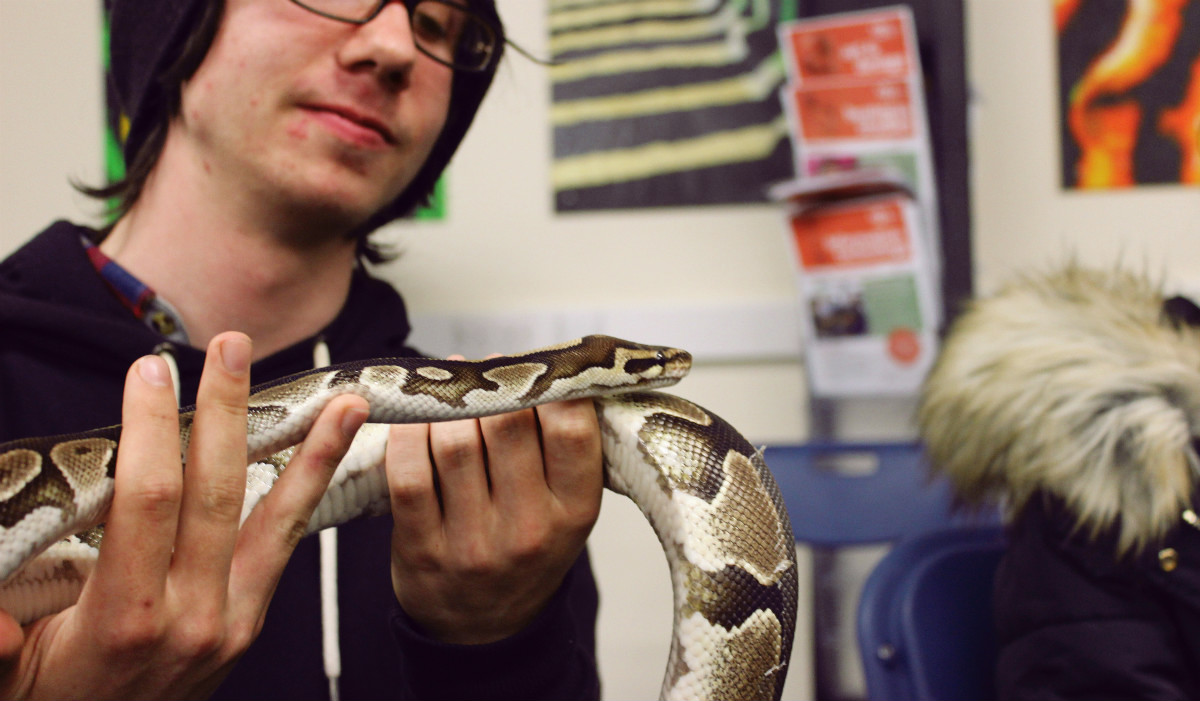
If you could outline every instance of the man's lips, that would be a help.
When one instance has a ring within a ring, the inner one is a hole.
[[[337,133],[355,142],[365,145],[377,141],[393,146],[397,141],[395,136],[382,120],[370,115],[344,106],[320,104],[302,105],[311,115]]]

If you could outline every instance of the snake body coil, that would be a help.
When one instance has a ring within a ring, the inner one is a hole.
[[[302,440],[321,409],[336,395],[353,392],[369,399],[371,415],[332,480],[309,525],[310,532],[390,508],[382,463],[387,428],[375,424],[436,421],[491,415],[570,398],[594,396],[602,434],[606,487],[631,498],[648,518],[668,557],[674,592],[674,630],[661,697],[695,699],[780,698],[795,629],[797,580],[793,534],[779,491],[760,454],[736,430],[710,412],[677,397],[644,390],[677,382],[691,365],[687,352],[591,336],[523,354],[478,361],[452,361],[411,358],[376,360],[328,367],[253,388],[247,424],[250,455],[244,517],[270,488],[286,460],[275,455]],[[97,556],[103,520],[111,500],[120,425],[81,434],[0,443],[0,579],[0,606],[25,623],[73,604]],[[180,420],[185,452],[193,414],[185,409]]]

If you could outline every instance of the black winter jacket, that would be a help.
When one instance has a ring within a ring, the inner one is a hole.
[[[1200,530],[1183,522],[1163,540],[1139,553],[1116,558],[1116,537],[1111,531],[1095,539],[1075,528],[1075,520],[1058,499],[1047,497],[1033,499],[1009,530],[1009,547],[997,573],[994,603],[1000,650],[997,666],[997,690],[999,699],[1200,699]]]
[[[967,306],[956,320],[924,385],[918,416],[931,463],[951,480],[964,502],[1001,499],[1011,514],[1008,549],[996,573],[994,605],[998,638],[997,691],[1000,699],[1200,699],[1200,474],[1200,308],[1180,297],[1165,299],[1160,281],[1113,266],[1093,269],[1071,264],[1056,270],[1023,275]]]
[[[342,660],[341,694],[345,699],[416,698],[596,698],[600,693],[593,648],[598,595],[585,551],[546,610],[526,629],[509,639],[483,646],[444,645],[426,637],[396,604],[390,581],[390,516],[349,523],[340,529],[338,565]],[[80,239],[91,231],[58,221],[0,264],[0,441],[78,431],[119,423],[123,378],[133,360],[152,351],[164,340],[131,314],[107,287],[87,257]],[[321,699],[329,694],[322,664],[317,543],[313,537],[302,542],[289,562],[267,614],[263,632],[213,697],[231,699]],[[322,333],[334,363],[377,357],[415,355],[405,342],[410,329],[403,301],[389,285],[358,271],[344,309]],[[312,338],[253,364],[252,379],[256,384],[312,368]],[[172,350],[180,371],[183,404],[193,404],[203,359],[202,350],[178,346]]]

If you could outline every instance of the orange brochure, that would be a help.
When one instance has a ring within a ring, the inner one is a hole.
[[[917,136],[916,123],[917,119],[909,85],[905,80],[861,85],[834,86],[823,88],[797,88],[792,93],[795,113],[799,117],[803,142],[813,144],[841,141],[885,140],[890,141],[912,139]]]
[[[806,359],[812,392],[818,396],[910,395],[918,390],[937,349],[935,299],[927,271],[928,253],[919,229],[920,215],[915,202],[906,196],[896,194],[793,210],[787,219],[804,315],[802,326],[806,331]]]
[[[787,61],[788,74],[792,82],[806,84],[832,79],[867,80],[905,77],[915,70],[909,21],[903,13],[886,10],[864,13],[850,13],[806,20],[794,24],[783,31],[782,47]]]

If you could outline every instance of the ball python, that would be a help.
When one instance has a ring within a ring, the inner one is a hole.
[[[368,422],[337,469],[326,494],[309,523],[309,533],[361,516],[390,511],[383,456],[387,423],[440,421],[502,413],[563,399],[593,396],[601,427],[606,488],[631,498],[646,516],[668,556],[674,596],[673,636],[660,696],[665,699],[778,699],[783,687],[795,628],[797,585],[794,539],[781,494],[761,456],[735,429],[705,409],[677,397],[648,390],[676,383],[690,368],[690,354],[676,349],[637,344],[603,336],[589,337],[525,353],[476,361],[396,358],[335,365],[253,387],[248,412],[249,469],[243,518],[267,491],[287,462],[284,450],[302,440],[323,406],[336,395],[353,392],[371,403]],[[0,606],[25,623],[73,604],[98,554],[104,517],[111,501],[120,425],[77,434],[0,443]],[[185,455],[193,411],[185,408],[179,417]]]

